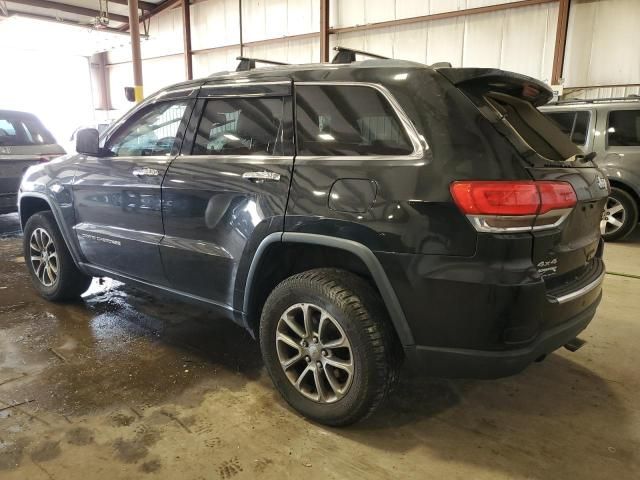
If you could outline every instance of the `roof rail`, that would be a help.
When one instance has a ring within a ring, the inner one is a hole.
[[[235,58],[240,61],[235,71],[246,71],[251,70],[256,68],[256,63],[262,63],[274,65],[288,65],[287,63],[270,60],[239,56]]]
[[[434,69],[443,68],[451,68],[452,66],[453,65],[449,62],[436,62],[436,63],[429,65],[429,67]]]
[[[560,105],[565,104],[588,103],[588,104],[595,103],[601,103],[619,101],[640,101],[640,95],[632,94],[626,97],[616,97],[593,99],[573,99],[561,100],[552,104]]]
[[[337,46],[333,49],[338,52],[332,60],[331,64],[337,64],[352,63],[356,61],[356,54],[373,58],[382,59],[389,59],[389,57],[382,56],[377,54],[359,50]]]

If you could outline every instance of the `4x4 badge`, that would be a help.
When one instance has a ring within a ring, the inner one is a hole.
[[[600,176],[598,176],[597,179],[597,183],[600,189],[605,189],[607,188],[607,183],[604,177]]]

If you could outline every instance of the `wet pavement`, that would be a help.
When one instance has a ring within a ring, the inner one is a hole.
[[[96,280],[80,302],[54,305],[36,296],[25,268],[16,216],[0,216],[0,479],[106,479],[157,478],[185,479],[304,478],[340,479],[351,478],[536,478],[640,478],[640,349],[636,348],[640,334],[640,280],[631,276],[607,275],[605,297],[595,320],[582,337],[590,342],[576,354],[560,351],[518,376],[494,381],[452,381],[405,376],[388,406],[367,422],[345,429],[331,429],[312,424],[291,411],[274,391],[262,365],[257,343],[243,330],[206,309],[154,297],[116,282]],[[609,270],[617,274],[640,272],[640,237],[627,243],[606,246]]]
[[[0,215],[0,238],[10,238],[19,236],[21,233],[18,214],[17,213],[11,214]]]

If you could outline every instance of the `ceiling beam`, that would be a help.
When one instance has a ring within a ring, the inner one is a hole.
[[[95,18],[100,16],[100,11],[88,8],[54,2],[47,0],[10,0],[11,3],[25,5],[40,8],[54,10]],[[109,14],[109,19],[122,23],[128,23],[128,17],[123,15],[113,14]]]
[[[139,1],[138,4],[139,9],[143,10],[144,11],[152,11],[153,9],[157,7],[157,5],[156,4],[144,1]],[[108,0],[110,4],[111,3],[127,6],[128,6],[128,0]]]
[[[126,35],[128,34],[112,27],[103,27],[97,28],[93,25],[69,19],[36,14],[11,11],[9,13],[9,17],[20,17],[27,18],[54,23],[98,31]]]
[[[140,23],[141,23],[146,21],[156,15],[168,9],[176,7],[180,5],[182,0],[167,0],[157,5],[153,10],[146,12],[138,18]],[[122,31],[129,31],[129,24],[127,21],[127,24],[120,27],[117,27]]]

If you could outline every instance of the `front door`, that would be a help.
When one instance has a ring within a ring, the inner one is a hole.
[[[203,85],[188,131],[194,133],[184,141],[183,153],[172,162],[163,184],[163,212],[165,236],[161,243],[161,254],[166,273],[172,287],[228,308],[233,308],[236,273],[243,254],[256,248],[260,240],[270,233],[282,230],[289,185],[293,166],[293,143],[291,82],[283,81],[241,86]]]
[[[183,131],[194,101],[187,100],[157,101],[140,109],[110,135],[105,144],[106,156],[100,157],[80,156],[73,187],[76,222],[75,229],[82,252],[88,262],[108,270],[157,284],[166,284],[158,248],[163,232],[161,209],[161,185],[168,166],[179,150],[180,138],[179,132]]]

